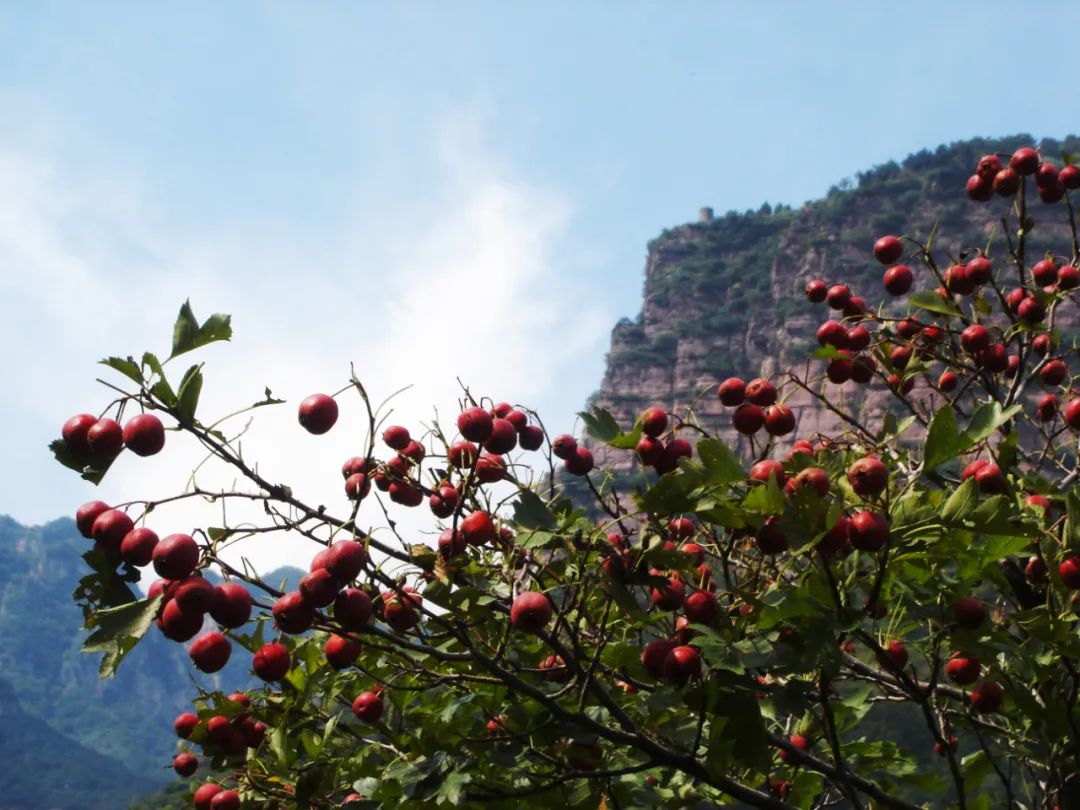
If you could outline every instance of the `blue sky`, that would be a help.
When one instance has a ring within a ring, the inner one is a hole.
[[[197,312],[232,311],[237,331],[233,344],[208,351],[207,409],[257,399],[265,383],[294,402],[309,392],[339,388],[352,361],[377,392],[416,384],[400,402],[401,419],[415,421],[452,406],[457,375],[485,394],[535,405],[556,431],[573,427],[573,414],[599,383],[610,327],[639,309],[645,243],[663,228],[692,219],[702,204],[723,211],[810,200],[859,170],[939,143],[976,135],[1063,135],[1076,130],[1080,100],[1071,90],[1074,67],[1061,33],[1080,29],[1080,7],[1070,3],[631,2],[291,3],[52,3],[27,0],[0,5],[0,333],[9,376],[0,396],[6,448],[0,509],[27,523],[49,520],[96,494],[49,459],[43,449],[68,414],[103,407],[94,360],[164,346],[177,307],[189,295]],[[317,443],[295,433],[291,404],[248,438],[265,442],[268,467],[312,489],[333,487],[348,438]],[[195,456],[174,446],[150,462],[121,459],[105,499],[176,487],[176,471]],[[360,416],[349,411],[340,435],[359,430]]]

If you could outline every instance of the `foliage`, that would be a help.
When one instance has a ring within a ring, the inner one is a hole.
[[[916,265],[917,292],[879,309],[855,304],[843,289],[829,294],[840,332],[805,365],[728,396],[756,457],[742,460],[690,412],[646,412],[627,425],[599,407],[581,415],[589,440],[543,436],[538,455],[509,454],[534,431],[528,411],[464,393],[458,430],[484,443],[484,452],[434,423],[418,439],[398,425],[381,433],[390,453],[376,453],[383,415],[355,376],[335,396],[368,416],[366,451],[345,464],[347,511],[306,503],[287,485],[269,481],[199,406],[201,365],[175,380],[151,354],[113,367],[131,383],[113,405],[156,413],[242,477],[243,487],[209,492],[193,481],[178,497],[213,502],[198,541],[198,569],[214,567],[262,592],[252,621],[226,631],[238,656],[252,655],[268,683],[242,698],[204,689],[195,699],[198,723],[187,743],[253,807],[338,807],[353,793],[359,807],[688,807],[726,802],[769,808],[958,806],[962,808],[1076,806],[1080,645],[1074,594],[1080,587],[1076,438],[1080,405],[1071,388],[1071,352],[1037,351],[1080,284],[1078,244],[1060,246],[1055,282],[1035,284],[1031,178],[999,207],[1009,228],[987,277],[961,285],[976,253],[949,268],[929,233],[880,250],[879,261]],[[278,534],[313,551],[312,569],[293,594],[225,562],[220,552],[239,538]],[[101,621],[120,602],[109,582],[132,566],[94,523],[100,546],[81,594],[98,634],[94,646],[136,644],[148,627],[141,621]],[[796,392],[843,418],[846,431],[782,446],[795,424],[784,399]],[[438,551],[402,534],[394,513],[427,502],[441,522]],[[317,396],[301,404],[300,422],[316,434],[331,428],[338,407]],[[631,491],[594,461],[593,449],[609,460],[636,454],[639,484]],[[840,387],[887,386],[892,406],[863,414],[859,395],[840,398]],[[220,503],[261,505],[260,522],[223,523]],[[1037,417],[1034,391],[1040,384],[1069,402]],[[174,612],[199,611],[166,581],[161,602]],[[288,667],[274,674],[265,667],[278,642],[289,651]],[[158,504],[135,499],[122,505],[141,524]],[[185,304],[177,335],[205,334]],[[228,337],[225,316],[212,316],[206,342]],[[940,171],[931,182],[962,184],[978,156],[963,172]],[[903,184],[908,164],[883,168],[881,182]],[[369,504],[386,526],[370,532],[358,511]],[[733,220],[730,239],[759,239]],[[356,618],[356,600],[373,604],[375,616]],[[1071,199],[1046,209],[1072,218]],[[566,497],[566,480],[592,507]],[[1046,376],[1057,360],[1066,370],[1062,380]],[[854,190],[829,197],[839,210]],[[858,327],[870,330],[866,344],[855,346]],[[881,733],[885,723],[903,727],[902,735]],[[276,404],[270,392],[252,407]],[[869,373],[853,383],[855,364]]]

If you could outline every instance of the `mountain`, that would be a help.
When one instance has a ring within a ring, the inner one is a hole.
[[[997,139],[973,139],[913,154],[900,163],[889,162],[835,185],[824,198],[795,209],[779,206],[715,217],[704,208],[698,221],[667,229],[647,246],[642,311],[633,319],[624,318],[614,327],[603,381],[589,402],[608,409],[625,428],[650,404],[680,411],[702,396],[695,409],[703,424],[717,430],[732,446],[745,451],[747,441],[730,429],[730,418],[716,398],[714,385],[728,376],[752,377],[774,373],[801,362],[816,345],[815,334],[826,310],[805,300],[805,283],[814,278],[845,283],[872,304],[884,296],[881,279],[884,268],[870,254],[875,239],[884,234],[907,234],[925,240],[937,222],[936,255],[958,257],[962,251],[991,246],[990,255],[1000,263],[1005,251],[1000,222],[1010,203],[998,197],[985,205],[968,201],[964,186],[980,156],[993,152],[1011,154],[1018,146],[1036,143],[1029,134]],[[1033,194],[1032,210],[1038,221],[1027,255],[1037,257],[1051,244],[1059,250],[1071,244],[1066,207],[1042,205]],[[799,421],[798,435],[836,432],[841,424],[803,393],[788,400]],[[864,413],[893,407],[882,384],[858,388]],[[1071,135],[1061,142],[1047,138],[1039,144],[1046,158],[1060,163],[1062,152],[1080,152],[1080,139]],[[1071,309],[1056,323],[1065,344],[1077,334],[1080,321]],[[612,455],[590,442],[599,462],[627,465],[627,454]]]
[[[81,556],[89,547],[70,519],[57,520],[43,526],[27,527],[0,515],[0,752],[0,810],[114,810],[135,796],[165,786],[174,776],[169,766],[177,743],[171,727],[176,715],[188,709],[194,692],[193,678],[208,689],[245,689],[252,683],[247,655],[237,655],[221,673],[197,676],[182,645],[167,641],[154,630],[125,658],[114,679],[102,681],[98,675],[98,656],[82,653],[82,614],[70,595],[87,568]],[[291,568],[272,572],[267,581],[296,580],[300,574]]]

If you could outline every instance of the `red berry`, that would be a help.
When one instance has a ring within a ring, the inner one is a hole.
[[[745,435],[751,435],[757,432],[764,425],[765,415],[761,408],[751,403],[744,403],[737,408],[732,415],[732,423],[736,431]]]
[[[868,511],[862,511],[851,515],[848,530],[848,538],[853,548],[866,551],[878,551],[888,542],[890,536],[889,521],[879,513]]]
[[[645,435],[652,437],[657,437],[663,434],[667,428],[668,423],[668,419],[667,415],[662,408],[656,407],[650,407],[641,414],[642,430]]]
[[[273,642],[263,645],[255,654],[253,660],[253,670],[255,675],[265,681],[274,681],[283,679],[289,671],[291,664],[290,655],[287,647],[281,643]]]
[[[786,435],[794,430],[796,425],[794,414],[790,407],[782,404],[776,404],[765,409],[764,416],[764,426],[767,433],[774,436]]]
[[[120,554],[125,561],[131,565],[141,567],[148,565],[151,561],[154,549],[159,541],[157,534],[148,528],[140,527],[132,530],[125,536],[120,545]]]
[[[595,463],[591,451],[584,447],[578,446],[573,456],[567,458],[564,462],[565,469],[572,475],[583,476],[588,474],[593,468]]]
[[[1053,386],[1061,385],[1069,375],[1068,365],[1060,359],[1054,359],[1045,363],[1039,371],[1040,379],[1044,385]]]
[[[497,536],[497,530],[490,514],[484,511],[474,511],[459,522],[459,529],[468,544],[476,546],[495,543]]]
[[[978,174],[974,174],[968,180],[966,184],[966,192],[969,198],[978,202],[984,202],[988,201],[992,198],[994,191],[992,181]]]
[[[847,329],[839,321],[829,320],[823,323],[818,329],[816,335],[819,344],[832,346],[838,349],[844,349],[849,347],[850,341],[850,337]]]
[[[945,665],[946,676],[955,683],[963,686],[972,684],[978,680],[981,670],[981,665],[977,658],[954,655]]]
[[[576,453],[577,447],[577,442],[573,437],[567,434],[563,434],[552,439],[552,454],[565,461],[570,458]]]
[[[765,483],[771,478],[775,478],[778,486],[783,487],[786,481],[786,476],[780,462],[766,459],[755,463],[750,470],[749,476],[751,480],[758,481]]]
[[[1031,271],[1034,282],[1038,285],[1044,287],[1051,286],[1057,282],[1059,269],[1055,262],[1051,259],[1043,259],[1033,266]]]
[[[837,284],[832,286],[828,289],[826,299],[829,307],[836,310],[841,310],[850,304],[852,296],[851,290],[845,284]]]
[[[518,436],[517,431],[512,422],[506,419],[497,418],[492,421],[491,433],[487,440],[483,441],[483,445],[490,453],[503,454],[510,452],[517,446]]]
[[[973,709],[977,712],[984,713],[993,713],[1000,709],[1004,700],[1004,691],[998,683],[984,681],[973,688],[970,696]]]
[[[121,548],[123,539],[134,529],[134,524],[130,517],[123,511],[118,509],[109,509],[100,513],[94,521],[91,532],[93,539],[105,549],[118,552]]]
[[[746,398],[753,404],[764,407],[774,404],[777,400],[777,391],[774,385],[769,381],[762,378],[755,378],[746,384]]]
[[[994,192],[1001,196],[1005,197],[1014,195],[1019,189],[1021,180],[1019,174],[1012,168],[1007,167],[998,172],[993,179],[992,185]]]
[[[910,268],[905,265],[894,265],[887,270],[883,277],[883,285],[890,294],[899,296],[907,293],[913,282],[913,274]]]
[[[534,591],[527,591],[520,594],[514,599],[510,613],[510,620],[512,627],[523,632],[533,634],[537,633],[549,623],[553,616],[553,607],[550,600],[545,594]]]
[[[663,666],[663,677],[671,683],[682,685],[701,676],[701,659],[697,649],[689,646],[676,646],[665,658]]]
[[[657,638],[647,643],[643,649],[641,656],[641,663],[650,674],[657,678],[662,677],[664,663],[669,653],[678,645],[676,641],[669,639],[661,639]]]
[[[1074,430],[1080,431],[1080,399],[1073,399],[1068,402],[1064,411],[1064,420],[1069,427]]]
[[[87,436],[89,430],[99,419],[91,414],[79,414],[66,421],[62,427],[61,435],[68,448],[77,455],[87,455],[90,451]]]
[[[519,430],[519,444],[523,450],[530,451],[536,451],[543,445],[544,437],[543,429],[536,425],[526,425]]]
[[[1075,590],[1080,589],[1080,557],[1074,555],[1070,555],[1061,562],[1058,569],[1059,575],[1063,583],[1067,588]]]
[[[730,407],[737,405],[741,405],[746,398],[746,383],[737,377],[729,377],[721,383],[715,391],[720,398],[720,402]]]
[[[182,579],[193,572],[199,560],[199,547],[193,538],[184,534],[171,534],[160,540],[153,551],[152,560],[155,571],[160,576],[166,579],[177,580]]]
[[[1011,157],[1008,165],[1020,175],[1023,176],[1034,174],[1037,170],[1040,162],[1038,153],[1034,148],[1028,147],[1021,147],[1015,151]]]
[[[336,422],[338,417],[338,405],[332,397],[322,393],[310,395],[300,403],[298,417],[300,424],[310,433],[317,435],[324,434],[330,430]]]
[[[1003,494],[1007,489],[1007,482],[998,464],[986,463],[974,475],[978,487],[982,493],[989,494]]]
[[[866,497],[877,495],[885,489],[888,483],[889,472],[887,467],[876,456],[866,456],[856,461],[849,469],[847,475],[849,481],[856,494]]]
[[[409,445],[411,438],[409,431],[404,426],[394,425],[385,429],[382,435],[382,440],[387,446],[396,451],[402,451]]]
[[[204,634],[194,641],[189,648],[189,654],[196,667],[205,673],[213,673],[222,669],[229,659],[231,652],[231,641],[220,632],[214,631]]]
[[[908,654],[905,646],[900,640],[893,640],[883,645],[882,650],[876,654],[879,664],[886,669],[901,670],[905,667],[908,661]]]
[[[875,258],[881,263],[886,265],[894,263],[903,254],[903,244],[897,236],[887,235],[879,238],[874,244],[873,251]]]
[[[119,424],[115,420],[104,418],[96,421],[88,430],[86,434],[88,449],[93,453],[108,456],[114,455],[120,451],[123,445],[123,432]]]
[[[808,300],[813,303],[820,303],[825,301],[827,293],[827,286],[824,281],[815,278],[806,284],[805,293]]]
[[[472,442],[484,442],[491,436],[493,429],[493,418],[489,412],[482,408],[474,406],[467,409],[460,414],[457,419],[458,430],[465,439]]]
[[[354,664],[361,652],[361,646],[360,642],[344,636],[333,634],[328,637],[324,645],[324,654],[331,667],[338,670],[344,669]]]
[[[994,154],[988,154],[980,158],[977,164],[976,171],[979,175],[992,180],[995,175],[1003,168],[1003,164],[998,156]]]
[[[220,625],[227,628],[237,628],[246,623],[250,617],[253,601],[250,593],[242,584],[235,582],[219,584],[214,589],[214,594],[209,609],[211,617]]]
[[[676,572],[667,576],[667,583],[662,586],[654,586],[651,591],[651,598],[653,603],[658,609],[668,611],[676,610],[683,605],[685,598],[685,586],[681,578]],[[662,572],[655,569],[649,573],[655,576],[663,576]]]
[[[370,724],[374,724],[382,717],[384,710],[384,705],[381,696],[371,691],[365,691],[356,697],[352,705],[352,709],[355,716],[363,722]]]
[[[284,633],[297,634],[306,631],[314,621],[314,607],[305,601],[302,594],[298,591],[293,591],[285,594],[276,600],[272,607],[272,614],[279,629]]]
[[[143,413],[131,418],[123,428],[123,443],[137,455],[145,457],[156,454],[164,447],[165,439],[164,428],[159,418],[151,414]]]
[[[987,619],[987,610],[984,604],[976,597],[966,596],[957,600],[953,606],[953,614],[956,621],[961,627],[972,630],[978,629]]]
[[[198,759],[193,755],[189,753],[180,753],[175,756],[173,760],[173,768],[176,773],[182,777],[188,777],[194,774],[198,769]]]
[[[356,588],[347,588],[338,593],[334,605],[334,618],[342,627],[348,630],[358,630],[367,625],[370,621],[373,611],[369,596],[363,591]]]
[[[781,553],[789,548],[789,542],[785,532],[781,528],[776,517],[769,517],[757,531],[755,537],[756,543],[763,554],[772,555]]]
[[[961,332],[960,341],[964,350],[971,354],[977,354],[989,346],[991,341],[989,331],[984,327],[978,324],[972,324],[966,328]]]
[[[687,619],[696,624],[707,624],[711,622],[715,614],[716,608],[716,596],[708,591],[695,591],[685,600],[684,611]]]

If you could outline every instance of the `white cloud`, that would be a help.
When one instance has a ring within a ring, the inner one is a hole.
[[[201,413],[218,415],[260,398],[266,384],[290,404],[259,410],[242,446],[267,477],[292,484],[300,496],[342,514],[347,509],[338,472],[342,461],[363,447],[365,418],[356,396],[343,395],[341,422],[326,436],[310,437],[295,422],[295,404],[308,392],[336,390],[347,383],[350,360],[376,400],[407,384],[414,387],[395,401],[395,420],[415,429],[437,409],[450,423],[459,397],[458,376],[477,393],[536,406],[556,430],[569,429],[572,414],[598,382],[576,373],[583,353],[601,351],[612,317],[587,300],[588,284],[557,263],[572,204],[561,194],[523,182],[484,144],[482,120],[466,115],[447,121],[433,141],[440,173],[424,201],[400,199],[376,189],[359,190],[348,232],[298,234],[267,224],[264,231],[182,240],[146,223],[147,202],[131,187],[101,183],[80,191],[41,162],[0,151],[0,290],[10,309],[0,321],[0,339],[12,350],[15,380],[0,396],[3,417],[33,425],[13,438],[29,464],[35,495],[3,504],[19,520],[39,520],[70,511],[73,504],[100,495],[112,501],[177,493],[200,456],[191,443],[172,434],[165,452],[149,460],[123,455],[99,492],[71,483],[75,476],[41,460],[43,447],[69,413],[102,407],[108,396],[90,384],[98,356],[166,347],[177,305],[189,295],[200,318],[218,309],[234,314],[235,340],[191,357],[208,362]],[[240,549],[264,569],[288,562],[304,564],[315,550],[302,542],[253,538]],[[218,524],[219,507],[163,507],[148,523],[161,532]],[[400,525],[415,534],[433,526],[425,507],[410,512]],[[205,485],[229,486],[234,473],[219,468],[203,470],[199,480]],[[28,484],[25,475],[5,470],[7,492]],[[372,503],[360,513],[376,523],[380,515]],[[180,358],[173,374],[181,374],[188,358]]]

